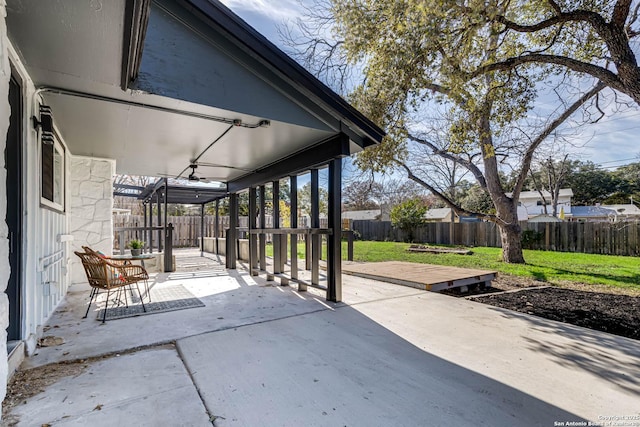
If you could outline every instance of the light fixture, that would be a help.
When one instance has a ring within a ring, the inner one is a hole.
[[[258,124],[259,127],[269,127],[270,125],[270,121],[265,119],[261,120],[260,120]]]
[[[53,121],[52,112],[50,107],[45,105],[40,105],[39,107],[40,119],[34,117],[34,124],[36,129],[40,128],[41,142],[46,145],[54,145],[54,138]]]

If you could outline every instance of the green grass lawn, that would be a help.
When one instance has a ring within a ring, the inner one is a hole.
[[[501,248],[473,247],[473,255],[415,253],[405,251],[409,245],[405,243],[387,242],[357,241],[354,244],[354,260],[370,262],[389,261],[402,261],[482,269],[495,270],[501,273],[530,278],[552,283],[571,282],[608,285],[630,288],[640,289],[640,257],[631,257],[528,250],[523,251],[527,264],[508,264],[501,261]],[[304,244],[298,244],[299,259],[304,257]],[[346,259],[347,247],[343,241],[343,259]],[[271,249],[269,245],[266,252],[271,256]]]

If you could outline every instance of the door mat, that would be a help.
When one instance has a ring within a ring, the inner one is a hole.
[[[165,312],[199,307],[203,307],[206,305],[191,293],[182,285],[167,286],[169,287],[155,288],[150,289],[151,297],[151,302],[145,302],[146,313],[142,308],[136,291],[134,291],[135,297],[129,298],[129,306],[122,305],[115,307],[111,307],[107,309],[106,320],[111,320]],[[104,313],[104,309],[100,309],[98,313],[96,319],[102,321]],[[145,300],[147,300],[146,294],[143,294]]]

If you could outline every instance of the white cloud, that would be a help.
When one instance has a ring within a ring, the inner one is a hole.
[[[221,0],[224,4],[236,13],[241,16],[243,11],[257,14],[277,23],[294,19],[300,16],[300,6],[297,0],[279,0],[275,5],[273,1],[263,0]]]

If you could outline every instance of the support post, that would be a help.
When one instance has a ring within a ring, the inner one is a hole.
[[[204,223],[205,209],[205,205],[204,202],[201,206],[200,228],[200,233],[201,253],[201,257],[205,256],[204,255],[205,248],[204,247]]]
[[[163,195],[164,199],[164,220],[163,222],[165,238],[165,252],[166,250],[166,239],[168,220],[168,179],[164,177],[164,191]]]
[[[305,270],[309,271],[310,270],[312,269],[311,256],[311,234],[307,233],[305,236]]]
[[[162,223],[162,212],[160,198],[160,192],[156,192],[157,210],[157,223],[158,227],[160,227]],[[158,252],[162,252],[162,230],[158,228]]]
[[[328,177],[328,226],[333,232],[327,236],[327,300],[339,303],[342,299],[342,281],[341,258],[341,186],[342,162],[340,158],[332,160],[329,164]]]
[[[266,226],[265,222],[266,220],[266,215],[265,211],[266,203],[266,190],[263,184],[259,189],[260,205],[259,203],[260,228],[265,230]],[[266,235],[262,232],[259,236],[259,265],[261,271],[267,271],[266,262]]]
[[[143,203],[144,223],[144,227],[142,235],[143,235],[142,239],[146,241],[143,245],[143,250],[145,253],[148,252],[148,243],[149,245],[147,233],[148,229],[147,212],[147,208],[145,203]]]
[[[297,176],[293,175],[290,178],[290,220],[291,228],[298,228],[298,201],[297,180]],[[292,279],[298,279],[298,265],[297,250],[298,234],[291,234],[290,241],[290,258],[291,272],[290,274]],[[306,285],[298,283],[298,291],[302,292],[307,290]]]
[[[150,198],[147,204],[149,209],[148,215],[149,217],[149,224],[148,237],[149,249],[150,253],[153,253],[153,212],[152,214],[153,200],[151,199]]]
[[[174,271],[172,252],[173,228],[173,224],[168,224],[168,226],[165,226],[165,236],[164,259],[164,272],[170,272]]]
[[[281,262],[282,255],[281,246],[281,235],[277,234],[273,234],[272,238],[273,250],[273,273],[278,274],[282,273]],[[279,204],[279,189],[280,191],[279,181],[272,181],[272,200],[273,226],[274,230],[279,228],[279,219],[280,215]]]
[[[219,244],[218,240],[220,236],[219,235],[219,199],[215,199],[215,219],[214,223],[215,231],[214,229],[215,245],[214,252],[219,255]]]
[[[226,268],[231,269],[236,269],[236,242],[238,219],[238,215],[237,194],[232,192],[229,196],[229,229],[226,238]]]
[[[258,269],[258,257],[257,236],[250,232],[256,228],[256,216],[257,212],[256,199],[257,195],[255,187],[251,187],[249,190],[249,219],[248,223],[249,233],[249,267],[250,275],[253,276],[258,274],[257,267]]]
[[[311,172],[311,211],[310,216],[312,229],[318,229],[320,226],[319,211],[319,173],[317,169],[313,169]],[[320,242],[321,236],[318,234],[311,234],[311,283],[315,285],[319,285],[319,261],[321,253],[321,247]]]

